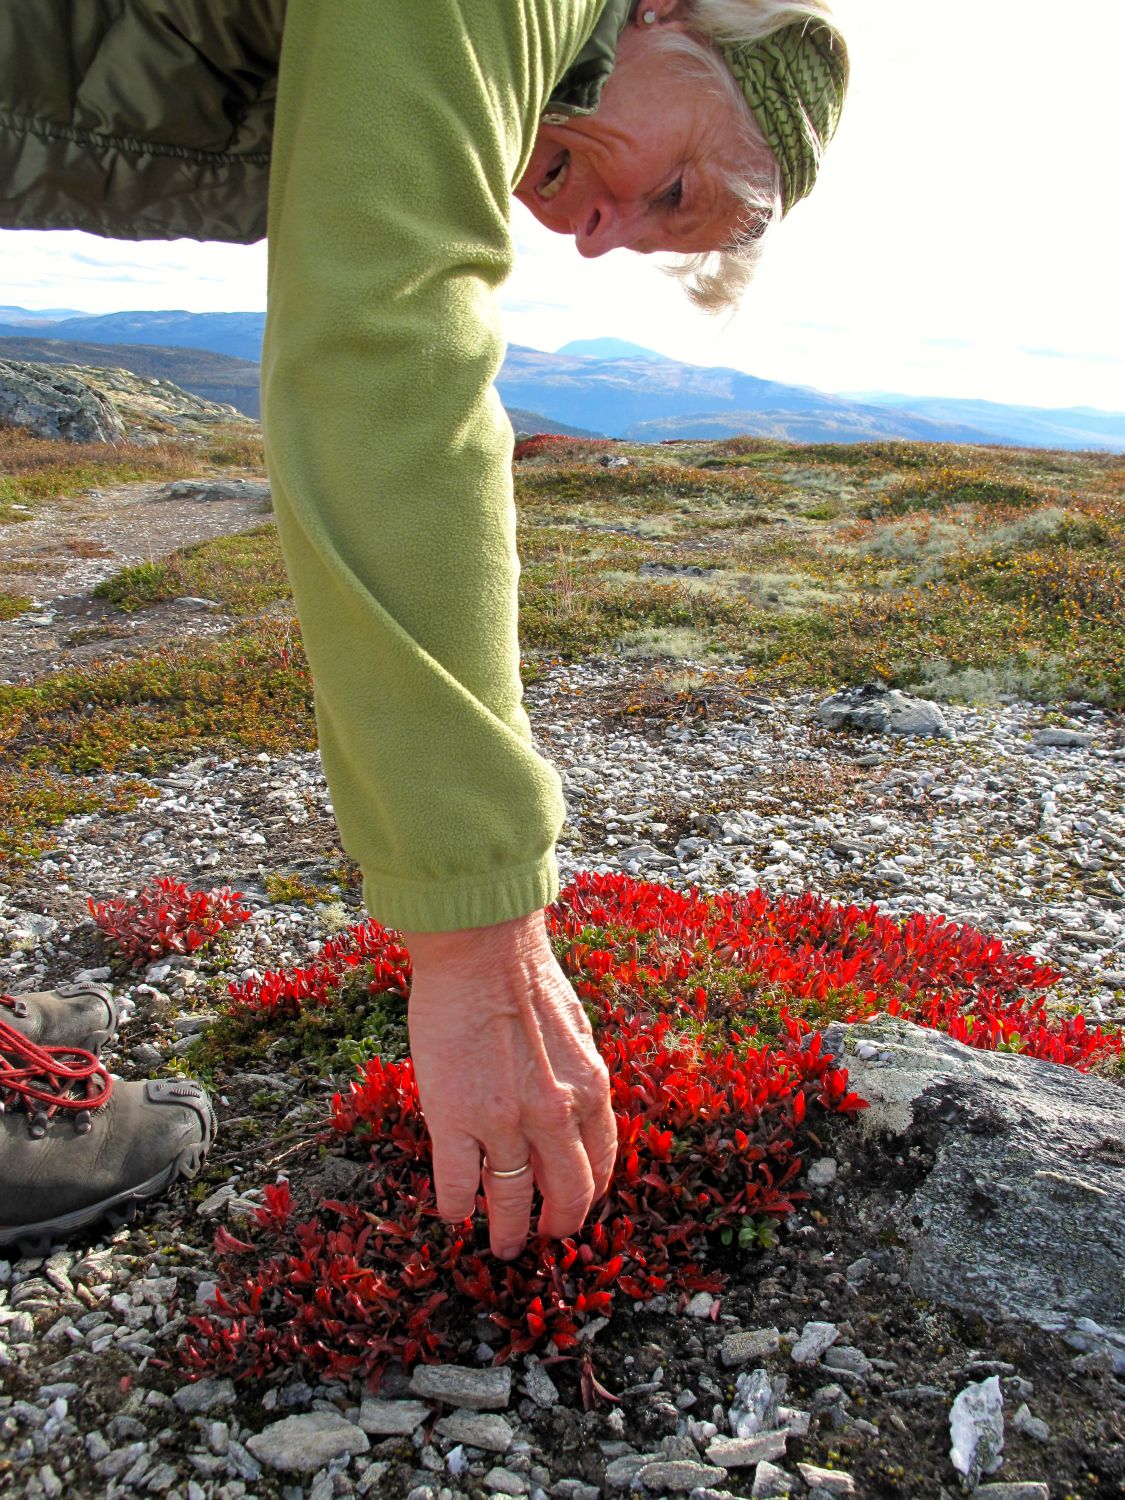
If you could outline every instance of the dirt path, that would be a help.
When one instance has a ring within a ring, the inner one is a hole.
[[[212,500],[159,498],[167,483],[162,480],[129,483],[49,502],[28,520],[0,525],[0,590],[32,599],[34,610],[0,624],[0,680],[10,682],[106,656],[130,656],[172,639],[224,633],[231,622],[220,610],[171,602],[127,616],[91,594],[96,584],[125,566],[158,560],[179,548],[265,524],[269,517],[260,498]],[[262,482],[261,475],[230,474],[229,478]]]

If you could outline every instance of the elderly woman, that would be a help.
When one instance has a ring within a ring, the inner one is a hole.
[[[343,841],[363,869],[366,905],[379,922],[400,929],[413,959],[410,1041],[432,1143],[438,1210],[454,1220],[470,1215],[483,1180],[494,1252],[510,1258],[526,1243],[535,1185],[542,1191],[541,1233],[571,1234],[608,1183],[617,1140],[605,1073],[583,1011],[548,944],[542,910],[559,892],[554,847],[566,813],[558,773],[536,753],[521,698],[510,430],[493,385],[503,352],[495,294],[511,270],[510,196],[591,258],[614,248],[678,253],[688,293],[704,308],[731,306],[748,276],[768,225],[809,190],[843,102],[847,55],[819,0],[430,0],[424,5],[289,0],[273,110],[281,0],[199,7],[184,0],[140,0],[96,20],[61,0],[8,0],[0,25],[8,135],[0,147],[0,222],[17,227],[74,226],[127,237],[259,238],[268,173],[269,281],[262,412],[277,521],[314,679],[321,752]],[[152,1102],[145,1165],[122,1165],[117,1197],[184,1148],[173,1101]],[[71,1221],[84,1191],[76,1151],[59,1153],[50,1225]],[[52,997],[26,997],[39,1046],[75,1041],[39,1014]],[[1,1147],[0,1202],[6,1167],[28,1149],[12,1135]],[[86,1131],[109,1130],[120,1085]],[[48,1128],[69,1130],[66,1101]],[[84,1223],[105,1205],[87,1201]]]

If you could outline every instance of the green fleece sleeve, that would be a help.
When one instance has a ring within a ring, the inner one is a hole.
[[[510,428],[492,384],[503,354],[494,293],[511,268],[510,189],[526,163],[541,106],[595,21],[599,5],[573,0],[387,0],[290,0],[283,49],[269,211],[269,307],[263,365],[263,418],[277,520],[315,685],[320,747],[343,843],[362,868],[367,908],[384,925],[432,932],[498,923],[540,909],[559,891],[554,845],[566,813],[558,773],[534,751],[519,678],[516,551]]]

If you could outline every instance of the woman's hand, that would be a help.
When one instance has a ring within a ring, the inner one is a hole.
[[[493,1253],[507,1260],[519,1255],[528,1237],[534,1183],[544,1196],[537,1232],[557,1238],[577,1232],[591,1206],[607,1189],[616,1154],[616,1127],[610,1103],[607,1070],[597,1051],[586,1014],[551,950],[542,911],[504,923],[449,933],[402,933],[414,969],[409,1008],[411,1049],[421,1101],[432,1142],[437,1207],[442,1217],[459,1222],[472,1214],[482,1175],[482,1153],[497,1172],[511,1171],[530,1161],[530,1170],[519,1177],[497,1177],[483,1170]]]

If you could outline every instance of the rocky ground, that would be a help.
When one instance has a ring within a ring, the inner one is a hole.
[[[875,1140],[858,1147],[838,1124],[809,1172],[813,1195],[773,1248],[745,1260],[717,1251],[730,1289],[618,1317],[593,1337],[597,1377],[617,1399],[584,1411],[572,1362],[490,1369],[487,1325],[470,1330],[455,1367],[389,1381],[378,1395],[292,1380],[267,1388],[185,1380],[177,1341],[213,1288],[212,1232],[250,1212],[258,1188],[284,1172],[308,1191],[341,1192],[349,1165],[317,1148],[331,1085],[315,1072],[265,1060],[221,1082],[220,1134],[204,1189],[179,1188],[135,1225],[0,1265],[0,1492],[24,1497],[164,1495],[173,1500],[321,1500],[354,1494],[433,1500],[493,1493],[590,1500],[606,1495],[939,1497],[967,1491],[950,1458],[950,1407],[969,1386],[1003,1399],[1003,1467],[975,1478],[983,1500],[1119,1495],[1125,1484],[1125,1372],[1095,1328],[1046,1332],[1026,1322],[952,1311],[910,1290],[910,1246],[894,1225],[928,1160]],[[561,871],[621,869],[678,885],[814,892],[895,912],[936,911],[995,933],[1063,970],[1060,999],[1107,1023],[1124,1021],[1125,745],[1120,718],[1077,705],[1064,717],[1015,701],[990,711],[946,707],[947,736],[904,737],[827,728],[812,697],[746,697],[730,674],[689,665],[679,681],[663,680],[649,666],[604,659],[551,671],[528,689],[528,708],[542,749],[562,772],[570,814],[560,849]],[[13,994],[84,974],[110,981],[136,1004],[110,1061],[123,1076],[148,1077],[188,1050],[212,1023],[228,981],[303,961],[325,936],[362,916],[315,754],[242,761],[203,756],[159,779],[159,794],[120,816],[72,818],[56,849],[0,893],[1,982]],[[131,976],[112,965],[84,903],[133,891],[157,874],[243,890],[254,916],[216,951],[157,963]],[[291,873],[320,898],[271,900],[267,877]],[[1094,1233],[1079,1212],[1072,1234]]]
[[[0,587],[29,598],[32,608],[10,620],[0,620],[0,682],[13,682],[100,659],[136,655],[164,644],[225,632],[230,621],[216,616],[214,601],[186,596],[156,609],[125,615],[92,593],[97,584],[125,566],[145,565],[173,550],[261,525],[268,519],[268,488],[259,481],[240,478],[199,483],[144,481],[85,492],[46,506],[5,530],[0,556]]]

